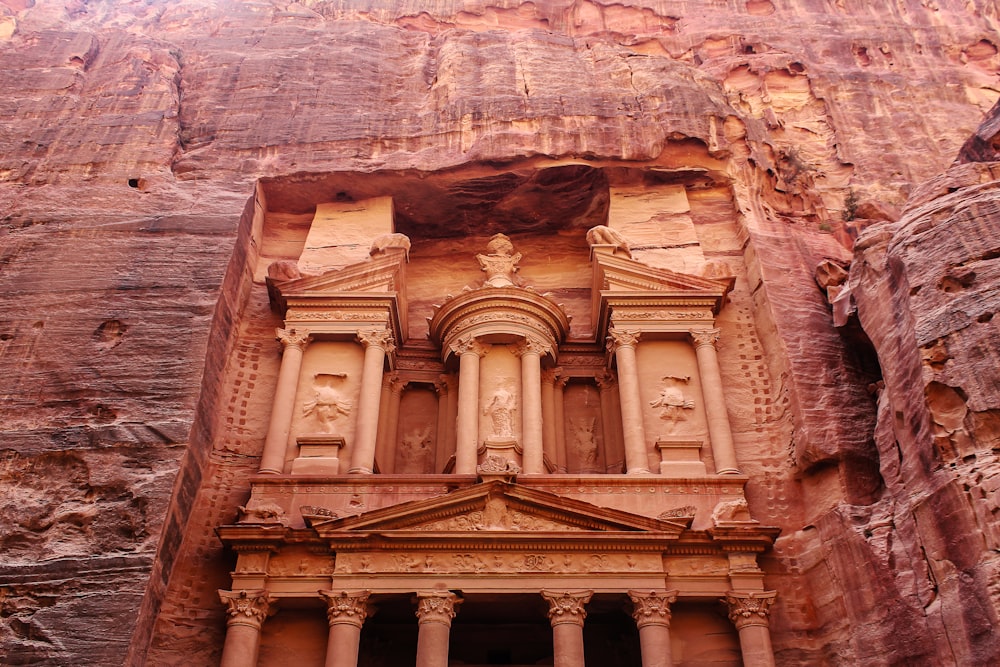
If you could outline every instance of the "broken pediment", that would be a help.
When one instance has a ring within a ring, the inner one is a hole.
[[[684,331],[692,324],[711,325],[735,283],[735,277],[712,278],[692,275],[649,266],[632,259],[611,245],[593,245],[592,250],[592,288],[593,310],[598,327],[598,340],[603,340],[612,321],[628,321],[628,327],[636,330],[671,331]]]
[[[413,501],[352,516],[339,518],[304,514],[307,524],[322,536],[351,532],[384,534],[398,531],[462,533],[487,531],[533,533],[599,533],[646,532],[676,538],[689,526],[690,519],[665,520],[651,518],[593,505],[540,490],[502,481],[492,481],[425,500]]]
[[[272,308],[284,317],[287,324],[293,323],[307,327],[315,333],[322,333],[325,323],[343,321],[354,327],[361,325],[383,323],[390,324],[398,340],[406,340],[406,321],[400,314],[406,312],[406,265],[408,261],[409,240],[401,234],[391,234],[374,241],[369,259],[316,275],[308,275],[286,278],[287,270],[271,271],[266,280]]]

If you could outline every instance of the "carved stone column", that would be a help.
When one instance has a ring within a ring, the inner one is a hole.
[[[463,602],[454,593],[448,592],[434,591],[417,593],[418,642],[417,646],[416,667],[447,667],[451,621],[456,616],[457,607]]]
[[[220,599],[227,608],[227,629],[220,667],[255,667],[257,663],[260,639],[260,632],[263,622],[272,611],[271,606],[273,600],[266,590],[249,590],[232,591],[218,590]]]
[[[434,385],[434,389],[437,395],[438,404],[437,425],[437,436],[435,448],[434,472],[442,472],[448,459],[451,454],[449,434],[453,433],[454,417],[452,410],[453,379],[448,375],[441,375]]]
[[[642,661],[642,667],[672,667],[672,660],[669,628],[671,617],[670,605],[677,599],[677,591],[652,591],[648,592],[630,591],[628,593],[634,605],[633,616],[639,631]]]
[[[388,430],[387,426],[389,417],[389,406],[391,401],[392,381],[394,374],[383,374],[380,395],[380,404],[379,419],[376,438],[376,452],[375,459],[379,464],[380,472],[385,472],[383,465],[388,458],[389,444]]]
[[[554,407],[555,429],[555,451],[556,455],[555,462],[557,472],[563,474],[568,473],[568,464],[565,429],[564,392],[565,387],[568,382],[568,378],[562,375],[562,369],[558,367],[554,383]]]
[[[615,355],[617,361],[626,468],[626,474],[649,474],[645,435],[636,356],[636,348],[641,333],[635,331],[620,331],[613,329],[609,333],[608,347]]]
[[[319,594],[328,604],[327,614],[329,625],[328,642],[324,667],[357,667],[360,641],[361,629],[370,612],[368,601],[370,591],[341,592],[320,590]]]
[[[621,440],[621,422],[618,407],[620,403],[616,392],[617,382],[614,374],[609,371],[605,372],[595,378],[599,389],[605,450],[606,472],[620,472],[624,467],[624,452]]]
[[[695,348],[712,450],[717,474],[739,474],[739,470],[723,390],[723,384],[715,346],[720,334],[719,329],[707,329],[689,331]]]
[[[459,374],[456,455],[455,474],[475,474],[479,442],[479,370],[480,360],[487,352],[490,347],[473,338],[458,340],[452,347],[452,351],[460,356],[460,369]]]
[[[543,424],[543,450],[553,468],[557,469],[558,458],[556,452],[556,428],[555,407],[554,386],[559,368],[550,368],[541,371],[540,379],[541,383],[542,412]]]
[[[357,338],[364,347],[365,351],[358,405],[354,444],[349,473],[372,474],[374,467],[381,393],[385,356],[395,350],[391,331],[377,330],[358,331]]]
[[[395,461],[399,444],[399,437],[398,430],[401,395],[407,384],[396,374],[391,374],[389,381],[389,403],[387,407],[387,417],[385,423],[385,453],[381,465],[385,467],[381,472],[390,473],[395,472]]]
[[[553,631],[554,667],[585,667],[583,636],[583,629],[586,612],[584,606],[592,597],[594,591],[559,592],[542,590],[541,594],[550,606],[548,614]]]
[[[521,358],[521,383],[522,443],[524,471],[527,474],[541,474],[545,473],[543,442],[543,419],[541,385],[541,355],[551,349],[538,339],[527,337],[523,341],[511,347],[512,351]]]
[[[308,331],[298,331],[293,328],[276,330],[276,337],[284,346],[277,384],[275,388],[271,415],[262,455],[259,473],[283,474],[286,455],[289,444],[291,423],[304,350],[312,338]]]
[[[774,667],[775,663],[769,632],[769,620],[770,608],[777,594],[777,591],[755,592],[742,592],[730,591],[724,600],[728,606],[730,619],[738,630],[744,667]]]

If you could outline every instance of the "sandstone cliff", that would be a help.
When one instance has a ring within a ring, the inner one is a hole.
[[[241,327],[272,328],[265,301],[250,288],[260,250],[259,218],[264,208],[291,230],[341,180],[363,175],[392,190],[434,173],[423,192],[462,192],[467,207],[492,206],[514,191],[504,211],[532,211],[532,199],[501,174],[577,165],[637,169],[675,177],[702,201],[691,217],[732,225],[743,244],[718,250],[717,259],[745,267],[756,353],[767,369],[767,405],[748,421],[769,435],[738,452],[754,482],[747,490],[754,516],[784,531],[765,563],[771,587],[781,591],[771,628],[779,664],[987,664],[1000,660],[997,510],[1000,500],[997,304],[999,206],[995,115],[977,130],[998,95],[1000,16],[994,3],[976,0],[755,0],[387,2],[353,0],[176,2],[0,0],[0,301],[0,373],[4,380],[0,484],[0,653],[8,664],[213,664],[224,628],[216,593],[231,566],[213,532],[241,503],[260,452],[246,449],[237,431],[260,417],[223,388],[237,386],[248,396],[271,351],[237,347]],[[838,328],[813,272],[823,260],[851,267],[847,284],[858,312]],[[561,172],[559,184],[574,193],[597,185],[581,169]],[[457,214],[437,221],[444,236],[475,231]],[[560,210],[584,218],[587,209],[567,195]],[[426,211],[413,210],[408,224],[430,225]]]

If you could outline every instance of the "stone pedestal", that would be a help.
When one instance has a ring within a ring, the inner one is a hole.
[[[592,597],[593,591],[560,592],[554,591],[541,591],[542,596],[549,602],[550,609],[548,614],[553,631],[554,667],[585,667],[583,635],[583,627],[586,616],[585,605]]]
[[[665,475],[685,477],[690,476],[703,476],[707,474],[707,469],[701,458],[702,441],[698,440],[678,438],[662,438],[656,442],[656,447],[660,455],[661,460],[659,469],[660,475]]]
[[[340,451],[345,445],[345,439],[338,435],[316,434],[300,435],[296,440],[299,448],[299,456],[292,461],[291,474],[339,475],[340,461]]]
[[[417,604],[418,632],[416,667],[448,667],[448,656],[451,622],[461,601],[454,593],[443,591],[418,592],[416,599]]]

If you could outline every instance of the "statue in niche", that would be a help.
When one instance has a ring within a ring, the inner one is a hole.
[[[584,418],[571,420],[571,424],[575,449],[579,458],[580,464],[586,469],[593,469],[598,459],[598,446],[595,436],[596,419],[593,418],[589,419]]]
[[[423,473],[427,471],[430,457],[433,450],[433,440],[431,436],[431,426],[427,425],[423,427],[416,427],[403,437],[400,446],[400,472],[415,473]]]
[[[667,423],[668,433],[673,433],[679,422],[687,420],[686,412],[695,408],[694,400],[687,399],[679,384],[688,384],[690,377],[664,376],[665,384],[657,398],[649,403],[650,407],[661,408],[660,418]]]
[[[501,387],[494,394],[490,402],[483,410],[484,415],[490,415],[492,422],[492,436],[496,438],[513,438],[513,418],[516,407],[515,398],[511,392]]]
[[[345,372],[335,374],[317,374],[314,379],[314,389],[313,398],[304,404],[304,415],[315,417],[319,423],[322,433],[335,433],[335,424],[340,416],[350,415],[351,406],[350,402],[342,398],[337,386],[343,382],[347,376]]]
[[[492,287],[505,287],[516,286],[514,280],[515,274],[518,269],[517,264],[522,258],[521,253],[516,253],[509,237],[499,232],[491,238],[487,246],[489,254],[485,255],[481,254],[476,255],[482,269],[487,275],[485,285]]]

